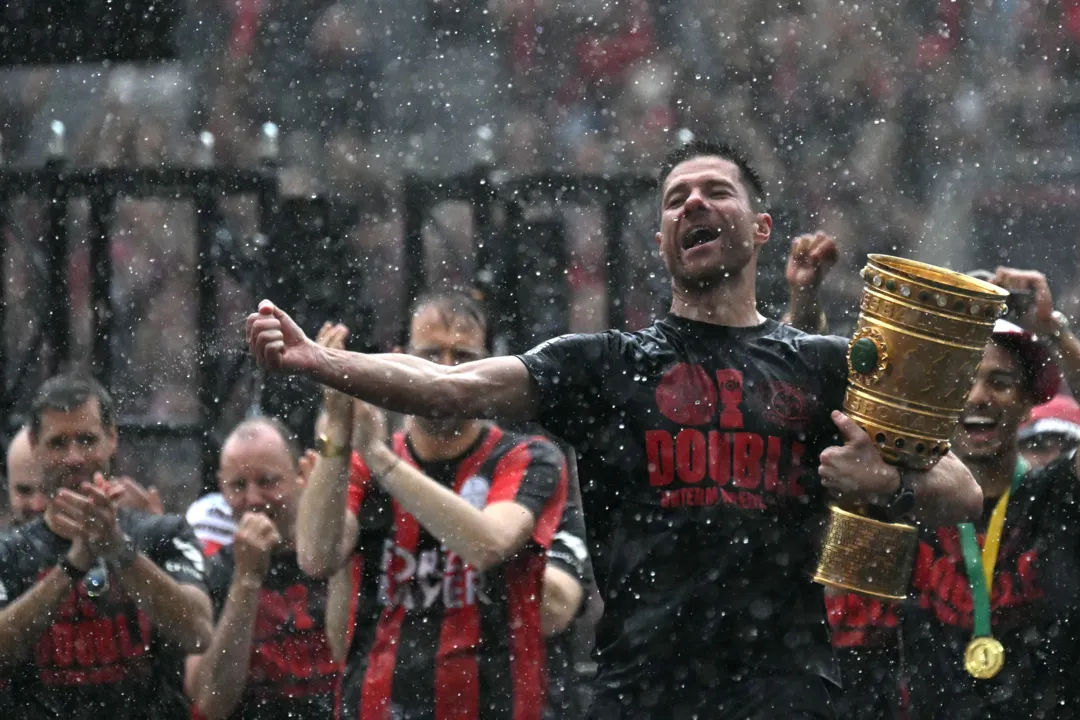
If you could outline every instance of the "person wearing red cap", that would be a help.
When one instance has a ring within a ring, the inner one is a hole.
[[[1035,470],[1020,456],[1019,429],[1034,407],[1050,401],[1060,389],[1062,371],[1068,379],[1080,376],[1080,345],[1054,307],[1044,276],[1035,272],[998,269],[993,281],[1009,290],[1033,294],[1035,303],[1014,324],[999,320],[985,352],[954,439],[955,452],[965,462],[983,490],[985,507],[979,522],[923,529],[912,583],[913,595],[899,610],[910,718],[1074,718],[1078,689],[1073,678],[1080,657],[1075,615],[1080,587],[1080,485],[1075,454],[1064,457]]]
[[[984,355],[954,440],[954,450],[969,468],[983,491],[985,510],[977,523],[922,528],[910,599],[898,605],[854,594],[831,594],[826,598],[833,643],[844,673],[845,695],[838,705],[846,717],[857,718],[1062,718],[1080,717],[1080,686],[1072,679],[1080,662],[1080,638],[1072,622],[1080,593],[1080,484],[1075,453],[1035,469],[1020,456],[1019,430],[1034,408],[1043,408],[1059,392],[1062,375],[1080,390],[1080,343],[1056,310],[1043,274],[1003,268],[985,278],[1034,302],[1014,323],[999,320]]]
[[[1063,454],[1075,450],[1080,443],[1080,405],[1069,395],[1057,395],[1048,402],[1033,408],[1027,421],[1020,429],[1018,438],[1022,457],[1034,468],[1044,467]]]

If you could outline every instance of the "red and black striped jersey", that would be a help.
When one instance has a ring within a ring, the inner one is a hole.
[[[479,719],[540,720],[546,697],[546,648],[539,623],[545,557],[562,516],[568,481],[565,458],[555,445],[545,439],[506,432],[492,424],[463,456],[446,462],[420,462],[403,432],[394,437],[394,451],[404,460],[480,509],[498,502],[515,502],[531,512],[537,523],[527,546],[500,566],[481,573],[470,567],[409,515],[369,477],[362,463],[355,463],[348,508],[359,518],[360,534],[353,570],[357,597],[354,626],[339,703],[340,717],[368,720],[475,720]]]

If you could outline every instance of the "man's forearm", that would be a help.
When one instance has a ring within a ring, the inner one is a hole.
[[[242,579],[233,579],[222,613],[205,654],[201,657],[196,674],[193,699],[200,714],[210,720],[228,717],[239,704],[248,680],[251,650],[261,588],[257,582],[248,582]]]
[[[320,383],[377,406],[399,413],[430,417],[454,417],[466,419],[497,418],[509,421],[529,420],[535,414],[537,401],[530,376],[522,363],[513,357],[490,358],[457,366],[445,366],[400,353],[369,355],[319,346],[314,364],[304,373]]]
[[[33,647],[49,624],[57,608],[74,586],[66,574],[58,569],[53,569],[41,580],[0,612],[0,665],[12,665],[32,654]]]
[[[584,590],[577,578],[563,570],[549,564],[544,573],[541,612],[541,626],[544,637],[552,637],[566,630],[577,616],[584,598]]]
[[[788,309],[781,321],[805,333],[824,334],[828,328],[826,319],[820,301],[819,293],[815,290],[792,291],[789,300]]]
[[[338,662],[345,662],[354,619],[353,602],[356,595],[352,580],[352,566],[347,563],[334,574],[328,582],[326,616],[325,626],[328,643],[334,660]]]
[[[403,461],[397,461],[387,448],[371,461],[372,470],[383,488],[430,533],[474,568],[481,571],[501,563],[520,549],[531,532],[517,535],[455,493]]]
[[[297,520],[296,541],[299,565],[307,574],[318,577],[325,577],[336,571],[344,560],[342,549],[346,543],[344,518],[349,477],[349,454],[334,458],[319,457],[315,464],[301,498]]]
[[[146,557],[140,554],[129,567],[118,573],[120,582],[139,608],[148,615],[154,625],[166,637],[179,645],[186,653],[197,654],[205,649],[210,639],[212,624],[209,602],[205,595],[194,588],[182,585],[171,578]]]
[[[970,472],[956,456],[949,452],[932,470],[920,474],[915,484],[916,507],[915,512],[917,518],[923,525],[934,526],[949,525],[977,520],[983,512],[983,498],[981,489]]]

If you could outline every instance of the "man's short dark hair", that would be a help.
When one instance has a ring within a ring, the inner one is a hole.
[[[432,291],[422,294],[413,305],[410,315],[410,322],[422,309],[433,308],[439,313],[440,320],[447,328],[451,327],[456,319],[463,319],[475,325],[482,331],[485,338],[487,337],[488,323],[487,316],[478,298],[479,293],[474,293],[454,288],[450,289]]]
[[[297,434],[283,421],[273,416],[261,415],[244,419],[236,425],[226,438],[226,442],[233,437],[245,433],[250,434],[256,427],[269,427],[279,435],[285,444],[288,453],[295,469],[299,467],[299,461],[303,454],[303,450]]]
[[[760,176],[741,152],[733,146],[726,143],[707,139],[696,139],[670,151],[661,164],[658,183],[661,192],[667,178],[676,166],[686,161],[700,157],[717,157],[731,162],[739,168],[742,181],[749,191],[750,200],[755,209],[765,210],[768,205],[764,184]]]
[[[106,428],[114,428],[114,406],[113,399],[101,384],[91,377],[80,373],[67,373],[52,377],[40,386],[31,406],[30,432],[33,438],[39,437],[43,415],[49,411],[70,412],[83,406],[92,399],[97,399],[102,425]]]

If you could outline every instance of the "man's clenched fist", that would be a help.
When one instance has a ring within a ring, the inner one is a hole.
[[[248,512],[242,517],[234,537],[233,548],[236,576],[253,584],[261,584],[269,568],[272,549],[281,542],[282,538],[275,525],[265,514]]]
[[[247,321],[246,339],[250,350],[261,367],[289,372],[302,371],[312,366],[316,358],[317,347],[304,333],[291,317],[266,299],[260,303],[258,311],[248,316]]]

